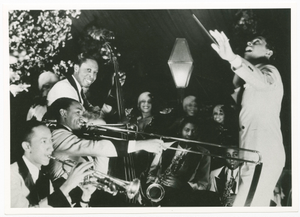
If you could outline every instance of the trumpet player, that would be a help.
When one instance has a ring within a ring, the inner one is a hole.
[[[194,206],[205,205],[209,206],[214,205],[218,205],[218,199],[215,194],[208,192],[209,177],[211,158],[207,154],[210,152],[197,144],[193,144],[186,142],[175,142],[165,151],[162,154],[156,155],[151,165],[148,175],[146,183],[147,188],[146,193],[148,199],[157,203],[162,206]],[[196,120],[191,117],[187,117],[182,122],[179,128],[179,137],[189,140],[194,140],[198,134],[198,125]],[[159,184],[161,186],[156,188],[155,184]]]
[[[74,132],[82,127],[83,117],[82,117],[84,109],[82,105],[76,100],[68,98],[60,98],[53,103],[49,109],[50,115],[56,119],[58,124],[57,128],[52,131],[52,138],[54,145],[54,156],[62,160],[70,159],[78,162],[85,161],[85,157],[93,159],[89,159],[95,161],[95,170],[99,171],[103,173],[107,173],[108,163],[108,157],[115,157],[136,151],[143,150],[154,153],[160,153],[162,150],[163,141],[157,139],[137,141],[121,141],[99,140],[86,139],[78,137]],[[62,177],[66,178],[66,174],[63,169],[61,163],[53,161],[51,164],[51,173],[55,179]]]
[[[54,190],[52,183],[49,178],[49,176],[44,170],[44,166],[48,165],[50,160],[48,156],[52,154],[53,148],[50,129],[42,123],[34,120],[26,122],[25,129],[22,141],[22,147],[25,153],[16,162],[11,165],[11,207],[14,208],[39,207],[69,207],[73,206],[72,201],[69,195],[70,191],[78,185],[85,176],[89,175],[93,172],[87,169],[91,168],[91,163],[87,162],[71,170],[69,176],[63,184],[59,188]],[[88,200],[85,198],[90,198],[92,192],[88,188],[84,188],[81,200]],[[87,206],[84,203],[83,206]]]

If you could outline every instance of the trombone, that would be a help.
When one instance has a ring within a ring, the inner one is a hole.
[[[82,183],[81,182],[82,185],[91,184],[97,188],[97,189],[102,190],[111,194],[114,196],[119,192],[121,193],[125,193],[129,199],[133,199],[137,194],[139,192],[140,186],[140,180],[136,178],[132,181],[131,182],[122,180],[108,175],[95,170],[93,170],[93,175],[85,177]],[[77,163],[71,160],[61,160],[55,157],[50,155],[49,158],[59,162],[64,166],[66,166],[73,168],[76,164]]]
[[[167,140],[174,141],[189,143],[204,145],[221,148],[228,148],[228,146],[225,146],[217,144],[206,142],[181,138],[156,134],[152,133],[148,133],[131,130],[120,128],[119,129],[120,124],[114,124],[110,125],[83,125],[84,128],[86,132],[85,133],[93,132],[94,136],[105,139],[121,140],[125,140],[121,138],[102,135],[99,135],[99,132],[110,132],[108,131],[118,132],[122,134],[129,134],[140,135],[154,138],[158,138]],[[231,148],[240,151],[249,152],[257,155],[257,160],[253,160],[240,158],[236,158],[217,155],[216,154],[212,154],[209,152],[202,152],[198,151],[186,150],[184,151],[196,154],[207,155],[213,157],[227,159],[237,160],[242,162],[253,163],[257,165],[262,163],[262,157],[259,151],[249,149],[241,148],[229,147]],[[173,147],[164,147],[167,149],[179,150],[182,151],[182,149],[178,149]]]

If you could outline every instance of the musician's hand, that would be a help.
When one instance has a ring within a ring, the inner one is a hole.
[[[91,196],[95,191],[97,189],[93,184],[87,183],[89,184],[82,184],[78,186],[82,189],[83,193],[81,199],[84,201],[89,201],[91,197]]]
[[[67,179],[64,183],[60,188],[62,192],[66,195],[74,188],[80,184],[86,176],[93,174],[94,171],[92,170],[88,170],[93,166],[93,162],[85,162],[83,163],[76,165],[78,166],[73,167],[69,174]]]
[[[164,142],[162,140],[156,139],[150,139],[148,140],[142,140],[136,141],[136,151],[143,150],[147,151],[147,152],[159,154],[162,153],[163,147],[164,149],[163,144]]]
[[[218,53],[221,58],[230,62],[230,61],[234,60],[236,56],[233,52],[231,47],[229,43],[229,40],[222,30],[221,34],[219,31],[215,30],[214,31],[210,30],[210,34],[215,38],[218,43],[218,44],[213,43],[212,45],[211,43],[212,48]]]
[[[226,200],[226,201],[224,205],[225,206],[232,207],[235,199],[236,197],[236,195],[230,195]]]
[[[173,176],[167,176],[163,178],[162,177],[161,183],[166,186],[169,186],[175,188],[181,188],[183,185],[182,181],[177,178]]]
[[[146,183],[148,184],[149,183],[154,183],[157,177],[153,175],[148,175]]]
[[[93,112],[100,112],[101,110],[102,109],[98,106],[93,106],[92,109]]]
[[[122,71],[120,71],[118,72],[120,85],[123,86],[126,80],[126,73]]]

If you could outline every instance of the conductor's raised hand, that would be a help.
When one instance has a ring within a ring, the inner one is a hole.
[[[218,44],[213,43],[212,45],[211,43],[212,48],[218,53],[221,58],[230,62],[231,61],[235,59],[236,55],[237,54],[234,54],[230,45],[229,40],[223,31],[221,32],[217,31],[219,30],[213,30],[215,31],[210,30],[209,32],[217,42]]]

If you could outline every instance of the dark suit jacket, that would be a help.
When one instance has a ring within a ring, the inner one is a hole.
[[[174,175],[177,178],[184,183],[188,183],[193,190],[207,190],[209,182],[210,162],[210,156],[200,154],[189,153],[188,152],[184,158],[184,161],[182,165]],[[156,166],[157,174],[163,174],[168,167],[169,167],[176,152],[176,150],[167,149],[167,150],[163,152],[162,156],[162,160],[160,164]],[[209,153],[207,150],[196,144],[192,144],[190,150],[198,152]],[[171,147],[177,147],[179,143],[175,142]],[[151,170],[150,173],[155,173],[155,168],[152,172]]]
[[[25,163],[21,157],[19,160],[11,165],[11,208],[23,208],[31,206],[48,207],[69,207],[71,206],[69,202],[62,192],[59,189],[53,192],[50,192],[50,187],[51,183],[46,173],[45,176],[47,177],[44,177],[45,181],[42,188],[37,189],[33,182],[32,177]],[[43,199],[47,198],[47,200]]]

